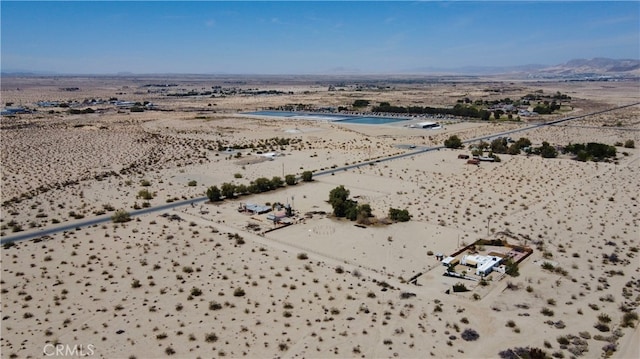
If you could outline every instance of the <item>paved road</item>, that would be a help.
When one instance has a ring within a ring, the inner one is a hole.
[[[8,236],[0,240],[0,244],[4,245],[6,243],[21,241],[67,231],[75,230],[79,228],[92,226],[109,222],[111,222],[111,215],[106,215],[98,216],[90,219],[86,219],[70,222],[55,226],[49,226],[38,230],[30,231]],[[129,212],[132,217],[145,214],[172,209],[181,206],[194,204],[200,202],[204,202],[209,199],[205,196],[201,197],[179,201],[133,211]]]
[[[112,221],[109,214],[90,219],[86,219],[30,231],[22,232],[4,237],[0,240],[0,244],[5,245],[3,244],[26,240],[57,233],[100,224]],[[492,134],[464,141],[462,143],[471,143],[498,137],[505,137],[515,133],[527,131],[541,127],[550,126],[568,121],[584,118],[625,108],[640,105],[640,102],[634,103],[578,116],[574,116],[552,121],[537,124],[517,129]],[[314,173],[314,177],[329,175],[339,172],[370,165],[417,155],[446,148],[443,146],[426,148],[419,148],[414,151],[370,161],[368,161]],[[208,200],[206,196],[174,202],[130,212],[132,217],[155,212],[167,210],[186,205],[191,205],[200,202],[204,202]]]

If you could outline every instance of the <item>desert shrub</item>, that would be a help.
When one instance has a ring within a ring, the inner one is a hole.
[[[188,186],[192,187],[197,186],[197,182],[196,180],[192,180],[188,182]]]
[[[468,328],[461,333],[461,338],[466,341],[474,341],[478,339],[479,338],[479,334],[474,329]]]
[[[144,187],[146,187],[151,186],[151,182],[149,180],[143,179],[142,181],[141,179],[140,185]]]
[[[126,211],[123,209],[118,209],[111,217],[111,219],[113,223],[122,223],[127,222],[131,220],[130,214]]]
[[[153,193],[146,189],[143,189],[138,192],[138,198],[140,198],[146,200],[150,200],[154,198],[154,197]]]
[[[624,144],[624,147],[627,148],[635,148],[635,144],[634,140],[626,140]]]
[[[403,292],[400,294],[400,298],[403,299],[408,299],[412,297],[415,297],[416,295],[415,293],[407,292]]]
[[[299,253],[297,256],[297,258],[301,260],[305,260],[308,259],[308,255],[305,253]]]
[[[222,309],[222,305],[219,303],[215,301],[210,301],[209,304],[209,310],[218,310]]]
[[[205,342],[209,343],[216,342],[218,339],[217,335],[214,333],[206,333],[205,336]]]
[[[241,297],[245,295],[245,291],[241,288],[239,287],[235,289],[233,295],[237,297]]]
[[[598,321],[602,323],[607,323],[611,322],[611,319],[609,315],[605,313],[602,313],[598,315]]]
[[[605,357],[610,357],[616,350],[617,352],[617,345],[614,343],[609,343],[602,347],[602,349],[605,353]]]
[[[134,288],[138,288],[142,286],[140,282],[140,280],[136,279],[134,280],[133,280],[131,285],[133,289]]]
[[[585,331],[581,331],[580,333],[579,331],[579,336],[584,339],[591,339],[591,336],[589,332]]]
[[[202,295],[202,290],[196,287],[193,287],[190,292],[191,296],[196,297]]]
[[[465,285],[466,284],[461,283],[457,283],[453,285],[453,291],[456,292],[464,292],[468,291],[468,290]]]
[[[622,327],[634,327],[634,322],[638,320],[638,314],[635,312],[628,312],[623,315],[622,322]]]
[[[550,309],[545,307],[541,311],[542,314],[546,316],[552,316],[554,315],[554,311]]]
[[[598,329],[601,332],[608,332],[610,331],[610,327],[606,324],[601,322],[599,322],[594,325],[594,328]]]
[[[499,357],[502,359],[544,359],[549,358],[543,350],[539,348],[521,347],[515,347],[517,348],[507,349],[499,352]]]
[[[165,349],[165,353],[168,355],[172,355],[176,353],[174,349],[170,346],[169,346]]]

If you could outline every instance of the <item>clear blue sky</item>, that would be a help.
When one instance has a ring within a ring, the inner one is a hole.
[[[1,0],[1,66],[3,71],[25,70],[63,73],[102,74],[122,72],[145,73],[185,73],[318,74],[345,70],[367,73],[395,73],[427,68],[452,68],[466,66],[504,66],[530,64],[559,64],[575,58],[602,57],[640,59],[640,2],[556,2],[503,2],[317,2],[301,1],[279,2],[229,2],[207,1],[185,2],[101,2],[91,1],[53,2],[17,2]]]

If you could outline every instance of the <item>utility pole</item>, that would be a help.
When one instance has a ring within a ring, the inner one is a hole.
[[[487,219],[487,237],[489,236],[490,232],[490,221],[491,217],[490,215]]]

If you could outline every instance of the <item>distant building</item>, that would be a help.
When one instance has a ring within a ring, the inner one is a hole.
[[[9,115],[22,114],[31,113],[31,111],[23,107],[7,107],[0,112],[0,115]]]
[[[434,129],[438,129],[442,128],[440,124],[435,122],[421,122],[419,123],[410,125],[411,128]]]
[[[266,213],[272,210],[273,209],[269,206],[262,206],[254,204],[248,203],[241,205],[240,211],[249,212],[255,214],[261,214]]]

